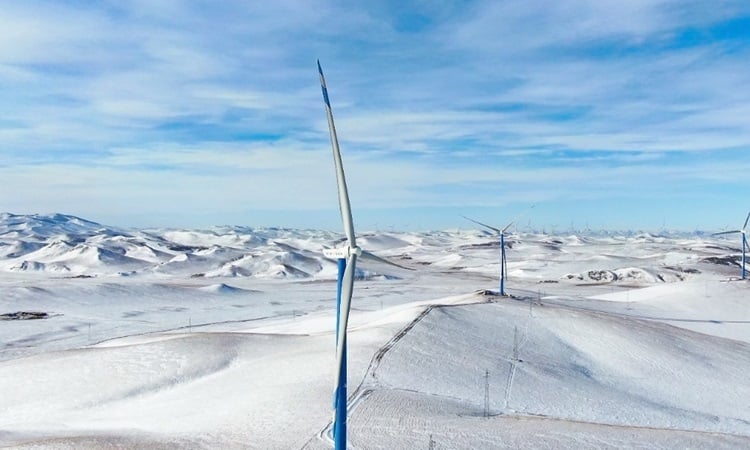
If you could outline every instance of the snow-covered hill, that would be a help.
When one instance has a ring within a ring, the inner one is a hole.
[[[322,253],[323,247],[335,245],[340,236],[322,231],[274,229],[255,229],[244,227],[217,227],[207,230],[127,230],[105,226],[73,216],[59,214],[47,215],[18,215],[3,213],[0,217],[0,271],[39,273],[85,277],[150,275],[208,277],[240,277],[312,279],[329,278],[335,273],[335,262],[325,258]],[[376,276],[381,272],[370,267],[365,260],[359,277]]]
[[[355,286],[349,339],[350,441],[354,448],[410,449],[415,448],[747,448],[750,444],[750,378],[750,333],[749,282],[739,281],[739,242],[696,235],[603,234],[593,235],[522,233],[509,236],[507,289],[512,297],[488,295],[498,285],[499,251],[496,238],[478,230],[361,233],[360,245],[415,271],[362,261]],[[342,235],[323,231],[224,226],[202,230],[120,229],[61,214],[20,216],[0,214],[0,447],[45,449],[68,448],[331,448],[326,436],[330,421],[336,264],[322,255],[323,248],[340,244]]]

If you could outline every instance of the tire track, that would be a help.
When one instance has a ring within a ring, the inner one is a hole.
[[[424,310],[407,324],[397,333],[375,352],[369,363],[365,374],[356,388],[349,396],[347,403],[347,410],[348,414],[352,414],[358,404],[378,387],[376,372],[386,354],[402,339],[423,319],[431,312],[435,309],[466,306],[471,304],[490,303],[492,299],[482,299],[474,303],[468,303],[456,305],[435,304],[426,306]],[[308,448],[311,443],[315,438],[332,443],[331,434],[331,427],[334,422],[330,421],[323,428],[306,442],[301,448],[303,449]],[[365,386],[367,382],[371,377],[374,381],[373,386]]]
[[[370,376],[373,380],[377,380],[375,373],[386,353],[391,349],[418,323],[435,308],[435,305],[429,305],[416,317],[412,320],[375,352],[362,379],[356,388],[349,396],[347,403],[347,413],[351,414],[360,401],[365,398],[375,390],[372,388],[364,388],[364,385]],[[334,421],[330,421],[313,437],[304,444],[302,449],[307,448],[315,437],[321,440],[332,443],[331,430]]]
[[[421,313],[395,335],[374,354],[371,360],[362,383],[368,376],[372,376],[373,379],[377,379],[376,372],[380,365],[385,355],[410,331],[425,317],[436,307],[433,304],[425,308]]]

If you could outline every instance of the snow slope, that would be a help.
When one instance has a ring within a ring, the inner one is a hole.
[[[731,241],[700,236],[517,234],[508,238],[509,299],[485,294],[497,286],[499,250],[495,237],[476,231],[435,231],[414,233],[363,233],[359,245],[417,270],[408,271],[377,263],[363,263],[358,275],[350,325],[350,442],[353,448],[409,449],[414,448],[747,448],[750,444],[750,381],[750,319],[747,282],[736,280],[738,249]],[[322,256],[322,248],[338,245],[342,236],[324,231],[219,227],[206,230],[124,230],[61,214],[25,216],[0,213],[0,293],[0,336],[0,448],[329,448],[336,263]],[[20,311],[45,312],[46,316],[8,314]],[[35,320],[9,320],[18,317],[47,317]]]

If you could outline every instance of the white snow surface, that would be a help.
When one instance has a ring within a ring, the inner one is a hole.
[[[697,235],[654,235],[638,233],[599,235],[521,233],[508,236],[508,297],[497,296],[500,249],[496,238],[480,231],[368,232],[358,235],[359,245],[414,271],[360,259],[349,327],[349,448],[373,449],[590,448],[750,448],[750,284],[738,279],[740,242]],[[66,215],[0,215],[0,424],[0,448],[47,449],[70,448],[329,449],[334,353],[336,262],[323,257],[323,248],[342,245],[342,235],[324,231],[219,226],[208,230],[134,230],[117,228]],[[20,320],[20,313],[44,313],[43,318]]]

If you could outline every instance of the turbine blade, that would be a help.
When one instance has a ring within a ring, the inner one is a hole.
[[[715,233],[710,234],[713,236],[729,234],[738,233],[742,233],[742,230],[734,230],[730,231],[727,231]]]
[[[496,232],[498,233],[502,233],[502,230],[499,229],[483,223],[470,218],[462,215],[461,217],[462,217],[468,220],[486,228]]]
[[[343,166],[340,150],[331,107],[324,76],[319,60],[317,63],[319,72],[321,87],[324,100],[331,141],[336,172],[340,213],[341,213],[344,230],[346,236],[350,247],[356,246],[353,222],[349,197]]]
[[[743,231],[746,230],[748,223],[749,220],[750,222],[750,211],[747,216],[743,226],[742,229]]]
[[[532,205],[518,213],[511,221],[502,231],[503,233],[515,223],[518,219],[524,215],[530,210],[534,208],[535,208],[536,204],[532,204]]]
[[[376,255],[368,251],[362,250],[361,255],[362,259],[367,259],[378,262],[396,267],[407,270],[415,270],[415,269],[400,265],[389,260]]]
[[[341,302],[339,313],[339,325],[337,337],[336,360],[336,371],[334,388],[338,388],[341,382],[346,382],[346,380],[340,380],[341,367],[343,363],[344,355],[344,351],[346,347],[346,343],[349,314],[350,310],[356,264],[357,255],[353,252],[348,258],[346,267],[342,281]]]

